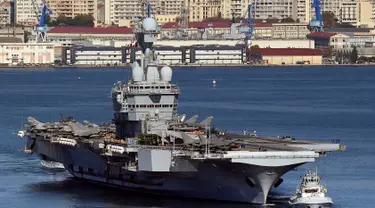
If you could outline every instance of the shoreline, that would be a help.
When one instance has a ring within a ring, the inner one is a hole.
[[[296,65],[298,64],[288,65],[275,65],[253,64],[195,64],[183,65],[185,64],[177,65],[169,65],[170,67],[187,68],[202,68],[204,67],[208,68],[219,67],[246,67],[250,68],[255,67],[324,67],[328,66],[335,67],[371,67],[375,66],[375,63],[371,64],[304,64]],[[30,69],[30,70],[34,69],[38,70],[39,69],[44,69],[67,68],[127,68],[131,67],[130,63],[125,65],[109,66],[89,65],[85,65],[63,66],[0,66],[0,69]]]

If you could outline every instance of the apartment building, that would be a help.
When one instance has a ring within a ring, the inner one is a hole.
[[[233,15],[236,17],[245,17],[247,14],[248,5],[253,3],[253,0],[221,0],[221,14],[223,18],[227,18],[228,19],[232,18],[232,14]]]
[[[51,17],[52,19],[56,19],[59,15],[63,15],[68,18],[73,18],[78,15],[83,14],[88,15],[92,15],[94,18],[94,24],[97,25],[98,13],[98,7],[97,0],[47,0],[47,3],[49,7],[52,11]]]
[[[115,24],[121,26],[132,26],[134,18],[141,17],[145,16],[147,9],[144,3],[150,3],[151,5],[152,13],[156,18],[164,23],[170,20],[175,20],[179,16],[181,16],[181,11],[184,6],[189,4],[188,0],[153,0],[147,1],[143,0],[104,0],[105,14],[105,24],[110,25]],[[207,1],[213,1],[209,0]]]
[[[1,26],[13,23],[12,22],[12,14],[13,16],[12,7],[12,3],[9,1],[2,1],[4,2],[0,2],[0,26]]]
[[[321,0],[321,8],[322,12],[329,11],[333,12],[337,18],[340,23],[347,23],[357,26],[374,27],[374,19],[375,15],[374,4],[375,2],[371,0]]]
[[[221,8],[222,3],[221,0],[185,0],[185,5],[187,6],[188,10],[188,17],[190,22],[201,21],[208,18],[213,17],[217,17],[220,13],[222,11]]]
[[[131,23],[133,18],[136,18],[141,17],[145,15],[146,8],[144,6],[143,2],[139,0],[105,0],[104,4],[105,10],[105,24],[110,25],[115,24],[121,26],[127,26]],[[150,4],[151,4],[154,11],[156,7],[156,0],[150,0]],[[155,13],[153,10],[153,14],[156,14]]]
[[[15,22],[22,25],[27,26],[33,26],[37,24],[38,22],[38,15],[40,15],[41,8],[43,4],[41,0],[15,0]]]
[[[247,17],[248,4],[252,4],[252,12],[253,18],[258,19],[267,19],[274,18],[281,19],[289,17],[296,19],[299,17],[298,12],[305,13],[306,5],[308,0],[297,0],[299,1],[293,0],[222,0],[222,4],[221,8],[222,16],[225,18],[231,18],[233,13],[235,17]]]
[[[308,22],[312,19],[315,18],[314,11],[315,10],[311,8],[312,2],[312,0],[297,0],[297,19],[301,22]]]
[[[63,15],[68,18],[73,18],[79,14],[89,14],[93,16],[95,20],[94,22],[96,26],[97,12],[97,0],[47,0],[48,7],[52,10],[51,18],[53,19],[58,17],[59,15]],[[43,4],[42,0],[15,0],[15,4],[16,22],[23,25],[28,26],[32,26],[37,24],[38,20],[37,15],[40,15]]]

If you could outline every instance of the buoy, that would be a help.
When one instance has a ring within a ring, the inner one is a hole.
[[[212,88],[216,88],[216,80],[213,80],[212,83]]]
[[[82,77],[78,77],[78,80],[82,79],[80,78]]]

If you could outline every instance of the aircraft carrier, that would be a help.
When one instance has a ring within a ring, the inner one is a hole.
[[[198,123],[196,115],[186,120],[184,115],[179,115],[177,111],[180,90],[172,81],[172,69],[168,66],[160,66],[152,47],[160,30],[156,22],[151,16],[149,6],[148,16],[137,24],[134,31],[138,46],[143,49],[143,55],[132,64],[132,79],[125,83],[117,81],[112,88],[111,93],[113,102],[114,116],[112,123],[96,125],[88,122],[80,123],[72,118],[62,119],[56,122],[41,122],[32,117],[28,117],[28,125],[25,133],[27,144],[22,152],[40,155],[42,159],[62,163],[67,171],[75,177],[116,187],[127,190],[166,195],[262,204],[267,204],[267,195],[272,187],[278,187],[283,181],[281,177],[287,172],[301,165],[310,162],[329,152],[345,150],[345,146],[339,144],[304,141],[300,141],[290,137],[263,138],[255,134],[220,132],[212,127],[212,116]]]

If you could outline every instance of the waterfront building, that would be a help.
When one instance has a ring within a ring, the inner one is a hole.
[[[250,60],[253,62],[274,65],[288,65],[305,64],[318,65],[322,64],[323,51],[319,49],[300,49],[278,48],[259,48],[257,49],[252,49],[251,54],[252,59]]]
[[[54,43],[0,43],[0,63],[5,64],[11,65],[26,64],[50,64],[54,63]]]
[[[272,26],[272,38],[275,39],[306,39],[306,35],[310,33],[310,32],[307,27],[307,24],[309,24],[304,22],[302,23],[273,23]]]
[[[254,39],[281,39],[285,40],[290,39],[306,39],[306,35],[310,33],[307,27],[308,23],[255,23],[254,34]],[[230,34],[231,21],[206,21],[204,22],[189,22],[187,32],[188,39],[223,39],[222,34]],[[178,23],[174,22],[170,22],[162,25],[162,30],[160,36],[161,39],[182,39],[175,35],[178,27]],[[239,34],[239,29],[240,25],[238,23],[236,33]]]
[[[155,52],[161,64],[176,65],[187,64],[237,64],[244,63],[246,55],[245,46],[243,45],[229,46],[222,46],[211,45],[207,46],[194,46],[184,47],[162,46],[155,46]],[[69,63],[79,65],[116,65],[129,64],[141,56],[142,56],[142,52],[140,50],[133,47],[91,46],[74,46],[72,47],[66,47],[62,53],[62,61],[65,63]]]
[[[351,44],[351,37],[340,33],[318,32],[314,32],[307,35],[307,38],[315,41],[315,47],[318,48],[331,48],[334,50],[351,50],[352,45]]]
[[[337,34],[338,33],[328,32],[313,32],[307,35],[307,37],[308,39],[316,41],[315,42],[315,47],[318,48],[323,48],[330,47],[331,39],[331,37]]]
[[[25,32],[23,28],[21,27],[17,27],[7,26],[5,27],[1,27],[0,30],[0,37],[13,37],[18,38],[22,40],[23,43],[24,41],[24,32]]]
[[[10,1],[2,1],[4,2],[0,2],[0,26],[4,26],[12,23],[13,21],[13,8],[12,4],[14,4]]]
[[[48,33],[49,40],[55,43],[59,43],[63,46],[70,46],[76,44],[81,44],[89,42],[94,45],[113,45],[114,41],[123,41],[122,43],[127,42],[125,43],[130,44],[132,39],[133,39],[132,28],[106,27],[108,28],[94,28],[88,27],[61,26],[55,27],[50,29]]]

